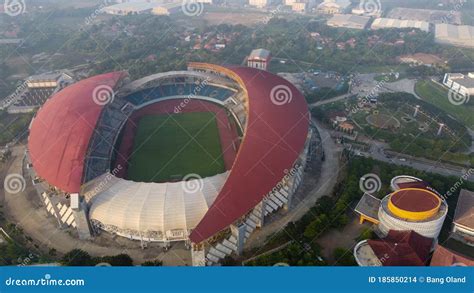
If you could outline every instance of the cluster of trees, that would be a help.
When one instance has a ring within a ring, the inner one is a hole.
[[[337,248],[333,251],[333,257],[335,261],[335,265],[344,266],[357,266],[357,264],[353,255],[353,253],[351,249]]]
[[[341,229],[348,223],[351,207],[360,199],[363,194],[359,187],[360,178],[365,174],[374,173],[380,177],[382,184],[380,191],[375,195],[381,198],[390,192],[390,180],[397,175],[408,174],[425,180],[434,188],[442,194],[451,189],[460,178],[448,177],[416,170],[409,167],[392,165],[366,158],[354,157],[348,152],[344,154],[348,161],[345,177],[338,183],[332,196],[325,196],[319,199],[315,205],[298,221],[289,223],[282,232],[273,235],[266,247],[270,248],[289,241],[295,241],[290,245],[277,252],[263,256],[249,263],[249,265],[273,265],[279,262],[283,262],[293,265],[322,265],[326,264],[317,260],[321,248],[314,242],[320,237],[332,229]],[[448,220],[453,217],[460,189],[456,189],[447,199],[449,207],[449,214],[445,222],[439,241],[443,241],[447,238],[452,223]],[[337,260],[337,265],[354,265],[352,254],[339,247],[334,252],[334,259]],[[364,229],[355,242],[376,237],[371,229]],[[474,182],[463,182],[462,188],[474,190]],[[312,253],[305,251],[305,245],[310,245]]]
[[[86,251],[79,249],[73,249],[64,255],[60,261],[61,264],[65,266],[93,266],[103,264],[107,264],[113,266],[133,266],[133,262],[132,258],[128,255],[123,253],[114,256],[92,257]],[[144,262],[140,265],[144,266],[162,266],[163,262],[159,260],[152,260]]]
[[[416,137],[403,135],[404,128],[398,134],[394,136],[392,131],[387,130],[373,129],[369,127],[365,131],[367,135],[386,140],[394,151],[406,153],[411,155],[436,159],[442,158],[446,160],[453,159],[469,160],[469,156],[460,154],[468,150],[471,145],[471,137],[466,127],[432,104],[416,99],[413,95],[405,93],[385,93],[380,95],[379,101],[383,103],[384,107],[395,111],[406,105],[420,105],[424,112],[430,113],[432,117],[444,122],[450,129],[456,133],[456,137],[454,138],[448,135],[436,136],[437,128],[436,122],[429,125],[433,129],[425,133],[418,133]],[[470,160],[474,159],[474,156],[470,155]]]
[[[60,261],[61,264],[65,266],[94,266],[102,263],[106,263],[115,266],[133,266],[133,261],[129,255],[125,254],[120,254],[113,256],[96,257],[94,258],[89,255],[86,251],[79,249],[73,249],[64,255]]]
[[[2,234],[1,236],[4,242],[0,244],[0,266],[23,266],[30,265],[34,263],[41,263],[48,262],[48,256],[42,255],[39,251],[37,246],[31,244],[32,239],[24,234],[22,228],[16,225],[7,222],[0,211],[0,224],[11,238],[7,237]]]
[[[307,99],[308,103],[313,103],[319,101],[328,99],[347,93],[349,86],[347,82],[344,82],[343,86],[339,88],[332,88],[324,87],[306,96],[306,101]]]
[[[408,124],[399,129],[379,129],[368,125],[362,129],[363,133],[368,136],[377,139],[386,141],[393,151],[404,153],[418,157],[424,157],[430,159],[439,159],[465,165],[467,162],[474,163],[474,155],[465,153],[471,146],[471,137],[466,127],[439,108],[427,102],[417,99],[410,93],[383,93],[379,95],[379,102],[383,105],[382,109],[390,111],[393,113],[408,113],[411,115],[413,110],[407,107],[411,106],[420,105],[422,110],[438,120],[443,122],[456,134],[456,138],[446,133],[440,136],[436,136],[438,127],[436,122],[430,123],[430,130],[425,133],[421,132],[415,122]],[[312,115],[319,120],[330,125],[329,116],[330,112],[344,111],[354,109],[358,109],[357,102],[357,96],[348,100],[344,103],[334,103],[318,107],[312,109]],[[348,113],[356,120],[364,124],[366,115],[363,111],[354,114]]]
[[[283,263],[287,264],[291,266],[319,266],[326,265],[325,261],[321,261],[318,259],[320,256],[320,248],[318,245],[301,242],[293,242],[283,249],[271,254],[261,256],[257,259],[247,263],[248,266],[273,266],[279,263]]]
[[[16,115],[12,121],[12,116],[8,116],[5,111],[0,111],[0,129],[2,129],[2,132],[0,132],[0,146],[5,144],[11,141],[16,137],[21,134],[26,132],[26,130],[34,114],[24,114]]]
[[[319,256],[320,249],[315,241],[324,234],[332,229],[341,229],[349,222],[348,211],[349,207],[352,202],[359,199],[362,194],[359,188],[359,178],[368,172],[369,167],[361,166],[361,163],[350,162],[347,177],[337,185],[333,196],[322,196],[317,202],[301,219],[295,222],[290,222],[283,231],[275,235],[269,243],[269,245],[274,245],[278,242],[283,243],[294,239],[296,248],[290,251],[290,246],[278,252],[265,257],[260,258],[253,262],[257,265],[266,265],[268,258],[275,263],[289,261],[293,265],[311,265],[305,262],[291,262],[291,253],[298,247],[302,247],[301,243],[309,243],[314,246],[317,253],[313,255],[311,261],[321,265],[325,263],[318,261],[317,257]]]
[[[6,242],[0,245],[0,266],[4,266],[17,265],[21,264],[22,260],[30,256],[30,252],[26,248],[11,240],[7,239]],[[37,259],[33,259],[32,261],[37,261]]]
[[[326,26],[324,19],[303,17],[291,19],[276,16],[258,30],[247,26],[222,24],[213,26],[197,25],[191,28],[189,24],[178,17],[143,15],[99,18],[94,12],[94,8],[37,12],[10,20],[6,25],[20,27],[19,38],[26,38],[26,46],[14,49],[20,54],[31,55],[43,52],[64,54],[63,58],[58,55],[42,68],[73,66],[88,60],[93,65],[94,73],[128,69],[132,78],[137,78],[157,72],[184,69],[188,61],[201,61],[222,64],[240,64],[252,49],[262,47],[271,50],[275,57],[297,60],[303,62],[295,68],[309,69],[311,64],[323,70],[337,71],[344,74],[358,70],[358,67],[398,65],[397,56],[419,52],[439,54],[449,60],[449,65],[454,68],[474,68],[474,50],[462,49],[462,55],[457,48],[435,45],[432,35],[424,32],[409,33],[411,29],[400,30],[394,29],[375,31],[342,30]],[[225,34],[232,37],[226,48],[218,52],[192,48],[197,40],[193,37],[190,42],[184,40],[184,33],[195,36],[207,34],[208,40],[218,34]],[[423,67],[409,68],[410,74],[427,75],[440,71]],[[350,39],[356,39],[355,47],[346,46],[345,50],[336,49],[336,42],[345,42]],[[377,36],[380,42],[375,46],[368,48],[367,37]],[[43,34],[31,33],[36,31],[38,22],[42,24]],[[403,39],[406,43],[396,46],[390,44],[399,39]],[[321,38],[312,38],[308,32],[318,32]],[[6,57],[11,48],[7,53],[0,49],[0,60]],[[332,38],[332,42],[325,44],[320,40],[326,38]],[[78,20],[78,25],[71,25],[72,20]],[[91,25],[85,25],[92,16]],[[333,95],[330,91],[321,95]],[[42,21],[45,17],[49,18],[47,22]]]

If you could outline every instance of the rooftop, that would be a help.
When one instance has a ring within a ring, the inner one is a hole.
[[[474,259],[464,255],[440,245],[438,245],[432,257],[431,261],[430,266],[474,266]]]
[[[474,37],[474,26],[460,25],[461,26],[456,25],[446,24],[437,24],[435,28],[436,32],[435,33],[437,39],[448,39],[461,41],[466,42],[472,46],[473,46],[472,40]]]
[[[467,88],[474,88],[474,78],[469,76],[470,75],[466,75],[458,73],[452,73],[448,76],[452,79],[458,84]]]
[[[319,3],[318,9],[323,8],[327,6],[334,7],[338,7],[342,9],[344,9],[350,6],[351,5],[351,1],[349,0],[325,0],[325,1],[320,4]]]
[[[417,28],[424,31],[429,31],[429,27],[430,25],[428,22],[415,20],[404,20],[389,18],[376,18],[372,24],[372,29],[383,28]]]
[[[384,239],[376,240],[366,240],[378,258],[382,262],[383,266],[425,266],[428,259],[433,239],[421,236],[421,235],[413,231],[398,231],[390,230],[388,234]]]
[[[390,201],[396,207],[402,210],[412,212],[423,212],[432,210],[439,206],[441,199],[436,195],[428,190],[416,188],[406,188],[392,193]]]
[[[361,199],[357,205],[355,209],[355,211],[363,215],[374,219],[378,219],[378,211],[380,206],[381,200],[369,194],[365,193],[364,194]]]
[[[271,53],[269,50],[263,49],[254,49],[249,56],[249,59],[267,59],[269,58]]]
[[[356,245],[356,246],[354,250],[354,255],[355,253],[356,260],[360,266],[382,266],[382,263],[376,255],[370,246],[367,241],[363,241]]]
[[[108,6],[104,8],[105,11],[109,10],[136,11],[143,11],[152,9],[158,7],[169,8],[173,8],[182,4],[177,2],[164,3],[161,1],[140,1],[138,2],[131,2],[121,3],[113,5]]]
[[[26,79],[29,81],[56,81],[61,77],[62,73],[62,72],[57,72],[44,73],[30,76]]]
[[[353,27],[357,27],[357,28],[361,27],[364,28],[370,20],[370,17],[360,16],[349,14],[335,14],[332,18],[328,20],[328,25],[333,26]]]
[[[454,217],[453,222],[456,224],[461,225],[470,229],[474,230],[474,192],[466,190],[467,189],[462,189],[459,195]]]

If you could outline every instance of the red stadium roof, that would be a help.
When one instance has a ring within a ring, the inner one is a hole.
[[[92,77],[78,82],[60,91],[47,101],[37,114],[31,127],[28,146],[31,159],[37,174],[51,184],[66,192],[79,192],[81,183],[86,152],[92,135],[103,106],[93,100],[93,91],[99,86],[108,86],[114,88],[117,84],[126,74],[125,72],[114,72]]]
[[[278,76],[265,71],[246,67],[233,67],[229,68],[207,65],[228,74],[232,78],[236,79],[246,91],[248,95],[248,118],[245,133],[229,176],[220,193],[202,220],[192,232],[189,238],[195,243],[199,243],[227,227],[248,212],[264,198],[288,172],[297,159],[304,147],[308,132],[310,117],[304,97],[290,82]],[[82,180],[85,158],[90,140],[103,106],[96,104],[91,96],[95,88],[100,85],[115,87],[125,73],[115,72],[89,78],[64,89],[52,97],[39,111],[30,130],[29,145],[30,156],[34,167],[39,176],[51,184],[67,192],[79,192]]]
[[[248,119],[245,134],[230,174],[220,193],[202,220],[192,232],[190,238],[192,242],[198,243],[208,238],[227,227],[249,211],[263,199],[266,194],[270,192],[292,167],[303,149],[309,128],[309,113],[304,97],[291,83],[280,77],[265,71],[246,67],[231,67],[223,70],[229,70],[240,78],[242,86],[246,88],[248,95]],[[273,90],[273,100],[271,95]],[[278,97],[278,93],[283,94]]]

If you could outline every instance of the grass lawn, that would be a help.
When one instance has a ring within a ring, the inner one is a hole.
[[[415,89],[417,94],[425,101],[432,104],[454,117],[463,124],[471,129],[474,129],[474,105],[472,101],[467,104],[458,105],[458,106],[451,104],[448,99],[448,90],[445,88],[431,81],[423,80],[416,83]]]
[[[189,113],[168,115],[154,115],[144,116],[139,122],[138,129],[134,141],[134,149],[128,169],[128,179],[143,182],[157,182],[176,181],[191,173],[199,174],[203,178],[224,172],[225,168],[215,114],[210,112]]]

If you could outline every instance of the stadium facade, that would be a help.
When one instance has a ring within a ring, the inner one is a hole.
[[[241,253],[244,244],[254,230],[264,225],[266,216],[280,209],[289,207],[294,193],[302,181],[313,131],[310,125],[310,117],[304,97],[292,84],[280,77],[265,71],[246,67],[226,67],[203,63],[189,63],[188,70],[159,73],[131,82],[126,72],[116,72],[95,76],[78,82],[62,90],[49,99],[38,112],[31,125],[26,162],[36,188],[49,213],[56,217],[61,226],[77,228],[78,238],[87,239],[104,231],[144,242],[159,242],[166,246],[175,241],[184,241],[192,251],[193,266],[215,265],[228,255]],[[130,155],[133,150],[134,124],[145,115],[169,115],[194,112],[213,112],[217,119],[226,171],[210,176],[181,176],[165,182],[142,182],[130,180],[127,176]]]

